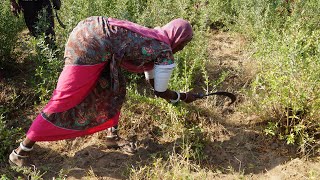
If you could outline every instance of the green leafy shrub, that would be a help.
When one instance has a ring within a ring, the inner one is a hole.
[[[9,1],[5,1],[0,3],[0,45],[1,43],[0,50],[0,62],[4,59],[10,57],[11,53],[18,38],[17,34],[22,28],[24,24],[22,20],[22,18],[18,18],[14,17],[10,11],[10,5]]]
[[[52,93],[56,86],[57,81],[60,73],[62,69],[63,61],[57,58],[58,51],[50,49],[48,44],[45,43],[44,38],[40,38],[42,39],[34,39],[35,43],[35,48],[37,52],[37,56],[34,58],[36,66],[35,73],[35,78],[33,79],[33,83],[36,88],[35,89],[36,94],[39,98],[40,102],[45,102],[50,98]]]
[[[266,119],[272,121],[265,131],[287,141],[288,144],[299,144],[303,153],[308,149],[314,145],[316,133],[320,126],[319,119],[319,108],[320,96],[319,75],[320,64],[318,59],[320,54],[319,43],[320,28],[319,23],[320,17],[317,12],[318,5],[317,1],[296,1],[288,7],[280,1],[265,1],[250,5],[249,0],[241,4],[246,6],[245,11],[240,11],[237,24],[237,29],[241,31],[246,30],[254,40],[253,45],[255,52],[254,56],[257,60],[260,70],[252,86],[251,96],[255,111]]]

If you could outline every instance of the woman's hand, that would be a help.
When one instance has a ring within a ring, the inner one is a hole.
[[[197,98],[194,93],[191,93],[191,92],[181,93],[182,95],[181,96],[183,96],[183,97],[181,97],[181,100],[187,103],[190,103],[198,99]],[[186,94],[183,96],[183,94]]]
[[[167,90],[164,92],[160,92],[154,91],[155,95],[158,97],[160,97],[167,100],[169,103],[170,101],[173,102],[170,100],[176,100],[180,101],[178,100],[184,101],[186,103],[190,103],[198,99],[196,95],[195,94],[190,92],[182,93],[181,93],[175,91]],[[177,93],[181,94],[180,95],[179,97]],[[180,99],[179,98],[180,97]]]

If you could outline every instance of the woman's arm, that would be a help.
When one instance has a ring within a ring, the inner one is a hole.
[[[145,74],[147,80],[154,90],[154,94],[157,96],[172,102],[173,103],[177,102],[181,100],[187,103],[189,103],[197,99],[196,98],[192,93],[182,93],[174,91],[168,89],[168,84],[173,70],[175,66],[174,62],[173,58],[174,59],[173,55],[171,51],[164,51],[164,52],[160,54],[155,62],[154,69],[150,71],[146,71]]]
[[[177,92],[178,93],[180,94],[180,99],[179,97],[178,101],[181,100],[187,103],[190,103],[196,100],[196,98],[193,94],[189,92],[183,93],[178,92],[167,89],[167,90],[163,92],[159,92],[154,90],[154,94],[158,97],[160,97],[167,100],[168,101],[173,100],[177,100],[178,96]],[[148,83],[154,88],[154,79],[147,79]]]
[[[168,89],[166,91],[162,92],[154,91],[155,95],[164,99],[169,100],[173,100],[178,98],[178,96],[176,92],[174,91],[172,91]],[[154,90],[154,79],[151,79],[147,80],[148,82],[153,88]],[[186,98],[186,93],[180,93],[180,99],[183,100]]]

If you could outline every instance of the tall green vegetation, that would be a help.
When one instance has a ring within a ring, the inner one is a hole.
[[[13,17],[12,13],[10,11],[9,1],[3,1],[1,2],[0,3],[0,18],[0,45],[1,43],[0,50],[0,63],[3,63],[7,57],[5,56],[10,56],[10,54],[14,47],[16,41],[18,37],[16,35],[22,28],[22,19],[17,18]]]
[[[0,151],[0,161],[3,162],[6,158],[8,152],[15,142],[16,138],[17,140],[21,135],[21,129],[8,126],[6,120],[8,113],[14,109],[14,104],[18,97],[17,97],[15,93],[10,97],[6,97],[6,92],[4,91],[3,84],[1,84],[1,79],[3,75],[6,70],[8,71],[7,67],[12,61],[11,53],[14,49],[15,43],[18,37],[15,35],[23,28],[20,24],[22,19],[14,18],[10,11],[9,1],[0,2],[0,140],[1,144]]]
[[[227,29],[240,32],[245,35],[251,40],[251,49],[255,60],[260,69],[254,81],[248,94],[252,105],[248,108],[253,112],[262,116],[264,120],[271,121],[265,130],[266,134],[274,135],[285,140],[289,144],[296,144],[300,145],[301,152],[305,154],[307,149],[313,149],[317,143],[319,136],[318,132],[320,128],[319,113],[319,103],[320,99],[319,92],[319,76],[320,62],[318,57],[320,52],[319,43],[319,24],[320,16],[318,12],[319,8],[320,2],[315,0],[307,1],[286,1],[282,0],[270,1],[235,0],[221,1],[215,1],[213,0],[208,3],[216,11],[210,15],[210,19],[213,23],[216,20],[223,23]]]
[[[263,1],[255,2],[248,0],[234,1],[233,5],[236,17],[229,19],[237,24],[233,28],[248,35],[252,40],[252,47],[257,64],[260,66],[260,70],[255,80],[252,85],[251,97],[252,104],[254,111],[270,121],[269,125],[266,129],[266,133],[275,135],[281,139],[286,140],[288,144],[299,144],[301,148],[301,152],[306,153],[307,149],[313,148],[320,126],[319,116],[320,88],[319,84],[320,80],[319,75],[320,64],[319,57],[320,53],[319,42],[320,25],[319,24],[320,17],[318,13],[319,9],[319,1],[290,1],[287,3],[284,1]]]

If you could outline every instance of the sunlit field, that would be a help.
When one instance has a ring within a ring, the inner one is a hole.
[[[77,0],[79,1],[62,1],[62,7],[57,13],[67,28],[62,28],[55,17],[55,25],[57,49],[52,50],[44,43],[44,37],[36,38],[30,36],[24,22],[22,15],[16,17],[11,14],[9,1],[0,2],[0,169],[1,179],[27,178],[36,179],[257,179],[275,177],[286,179],[316,179],[320,177],[319,163],[320,113],[320,17],[319,13],[320,1],[278,0],[269,1],[237,0],[119,0],[102,1]],[[103,142],[105,134],[101,132],[90,136],[69,140],[54,142],[43,142],[36,145],[32,158],[38,167],[31,169],[9,167],[8,156],[23,138],[32,121],[50,98],[64,64],[63,59],[64,47],[70,33],[78,22],[90,16],[103,16],[129,20],[147,27],[163,26],[174,18],[184,18],[192,24],[194,31],[194,38],[182,51],[175,54],[176,67],[169,84],[170,89],[183,92],[190,91],[205,93],[217,91],[228,91],[237,95],[237,101],[228,107],[228,98],[213,96],[187,104],[183,103],[171,104],[153,95],[152,90],[145,81],[143,74],[131,74],[125,71],[127,82],[127,100],[123,107],[119,126],[121,137],[137,141],[138,153],[130,156],[119,151],[106,149]],[[287,168],[286,175],[281,174],[280,167]],[[46,25],[44,21],[40,21],[39,28]]]

